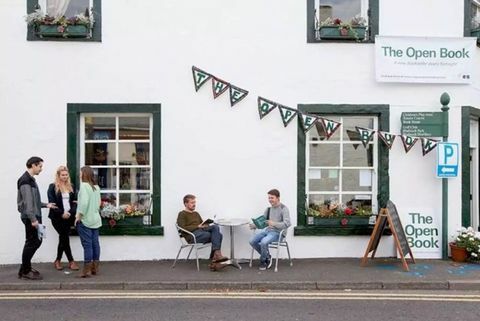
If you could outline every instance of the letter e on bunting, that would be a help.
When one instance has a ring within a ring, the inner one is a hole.
[[[378,135],[388,148],[390,150],[393,145],[394,141],[396,137],[396,135],[387,132],[379,131],[378,130]]]
[[[361,127],[355,126],[357,132],[359,133],[360,137],[359,137],[362,143],[365,148],[367,147],[375,132],[374,130],[368,129]]]
[[[213,76],[212,79],[212,91],[215,99],[227,90],[229,86],[229,83]]]
[[[271,101],[259,96],[257,100],[258,104],[258,108],[260,119],[261,119],[273,110],[277,105],[275,102]]]
[[[320,118],[321,123],[323,127],[324,131],[326,135],[327,140],[335,133],[338,128],[340,128],[341,123],[339,122],[338,122],[324,118]]]
[[[196,92],[197,91],[211,78],[211,75],[208,73],[194,66],[192,66],[192,71],[194,82]]]
[[[422,151],[423,155],[424,156],[430,152],[437,147],[438,143],[438,141],[427,138],[421,138],[422,147]]]
[[[248,95],[248,91],[235,86],[231,84],[230,83],[229,89],[230,99],[231,107],[232,107],[237,103],[243,99]]]
[[[305,114],[301,114],[301,117],[299,117],[301,121],[303,130],[304,130],[304,133],[307,133],[315,123],[316,122],[318,118],[317,117]]]
[[[287,127],[289,123],[293,120],[297,113],[298,112],[294,109],[278,104],[278,109],[279,109],[283,124],[284,124],[284,127]]]
[[[418,138],[415,138],[410,136],[404,135],[400,135],[406,153],[408,153],[415,144],[417,142]]]

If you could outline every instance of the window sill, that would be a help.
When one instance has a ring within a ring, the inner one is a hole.
[[[316,236],[339,235],[347,236],[350,235],[372,235],[374,225],[352,226],[333,226],[311,225],[307,226],[298,226],[294,228],[294,235],[299,236]],[[391,231],[387,228],[383,231],[383,235],[391,235]]]
[[[132,225],[117,225],[113,228],[107,225],[108,226],[102,226],[99,231],[100,235],[108,236],[123,235],[138,235],[136,236],[145,235],[164,235],[164,231],[163,226],[154,226]]]

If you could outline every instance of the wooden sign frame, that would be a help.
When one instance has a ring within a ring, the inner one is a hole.
[[[406,258],[409,254],[413,264],[416,264],[411,250],[406,240],[406,236],[400,221],[399,218],[397,220],[399,224],[395,224],[391,214],[388,209],[390,207],[396,211],[395,205],[389,201],[387,208],[382,208],[378,216],[365,253],[361,262],[361,266],[366,266],[368,262],[368,255],[372,252],[371,260],[374,258],[381,237],[386,226],[388,225],[391,229],[396,247],[402,261],[403,269],[408,272],[409,270],[408,264]],[[396,213],[397,216],[398,217],[398,213]]]

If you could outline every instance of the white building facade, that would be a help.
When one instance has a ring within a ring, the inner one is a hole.
[[[448,141],[459,145],[459,177],[449,179],[448,202],[448,236],[453,235],[458,227],[471,225],[478,230],[478,120],[480,116],[480,50],[475,47],[469,84],[407,83],[377,82],[375,76],[375,36],[463,38],[471,36],[478,5],[477,0],[396,1],[362,0],[342,1],[276,1],[232,0],[186,1],[70,0],[72,14],[84,12],[85,2],[96,22],[84,35],[56,27],[52,35],[36,26],[27,26],[24,17],[38,5],[45,12],[46,0],[0,1],[0,25],[6,38],[0,54],[0,92],[2,145],[6,151],[0,170],[4,183],[1,192],[4,232],[0,234],[0,264],[20,263],[25,234],[16,207],[16,180],[24,173],[26,160],[33,155],[44,158],[44,171],[36,178],[46,203],[46,191],[59,165],[67,164],[76,183],[80,166],[91,165],[97,172],[104,201],[117,206],[134,205],[142,214],[151,202],[151,217],[128,217],[111,227],[105,218],[101,236],[102,260],[149,260],[174,258],[180,242],[174,225],[185,194],[197,195],[197,209],[203,218],[250,218],[260,215],[268,205],[267,190],[279,188],[282,202],[290,209],[292,224],[287,236],[294,258],[363,257],[373,225],[366,222],[355,226],[353,217],[336,223],[325,219],[329,204],[337,203],[367,216],[378,213],[388,199],[395,203],[417,257],[441,258],[442,210],[442,180],[436,177],[437,149],[423,156],[420,139],[407,153],[399,136],[389,150],[376,132],[402,133],[402,112],[441,112],[440,94],[450,93]],[[285,127],[277,109],[260,119],[258,96],[302,113],[342,123],[330,138],[319,120],[305,133],[298,115]],[[328,17],[348,20],[358,14],[366,19],[366,30],[335,39],[321,39],[320,24]],[[192,65],[249,93],[232,107],[228,89],[214,100],[210,80],[195,91]],[[53,262],[58,239],[45,210],[42,214],[49,233],[33,261]],[[235,230],[236,257],[250,257],[250,231],[245,224]],[[391,235],[382,238],[376,256],[397,255]],[[359,139],[356,126],[376,131],[366,146]],[[71,237],[74,256],[80,261],[83,253],[78,237]],[[228,230],[224,230],[224,253],[229,253]]]

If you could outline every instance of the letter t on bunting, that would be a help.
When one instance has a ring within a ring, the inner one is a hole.
[[[257,100],[258,104],[258,108],[260,119],[261,119],[277,107],[277,104],[275,102],[271,101],[259,96]]]
[[[204,71],[194,66],[192,66],[192,70],[195,88],[196,92],[197,91],[211,78],[211,75]]]

